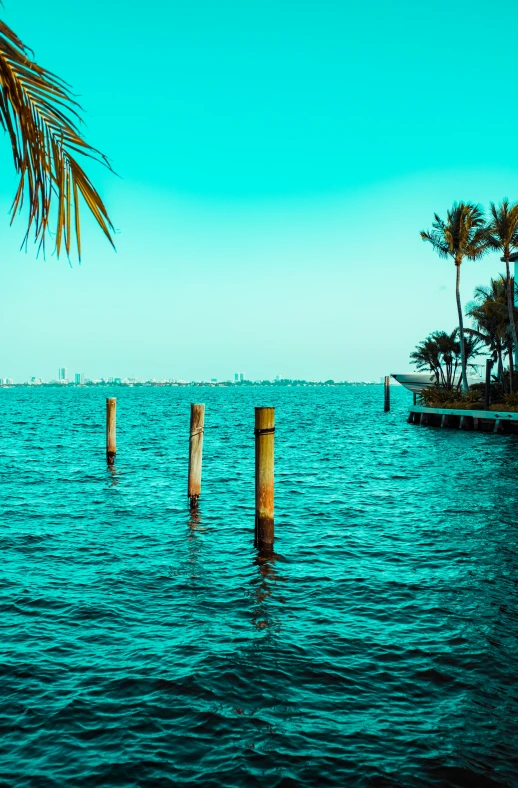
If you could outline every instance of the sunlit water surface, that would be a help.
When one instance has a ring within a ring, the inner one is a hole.
[[[416,427],[405,422],[411,394],[394,388],[392,412],[383,414],[381,386],[341,388],[134,389],[0,390],[1,563],[0,568],[0,785],[5,786],[206,786],[518,786],[518,515],[517,511],[518,437]],[[261,561],[253,547],[253,405],[276,406],[276,553],[272,561]],[[198,515],[190,516],[186,496],[189,402],[206,402],[203,491]],[[118,453],[115,469],[107,468],[104,455],[104,396],[118,396]]]

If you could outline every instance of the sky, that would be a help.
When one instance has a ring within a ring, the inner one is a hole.
[[[67,1],[5,0],[2,17],[33,51],[38,62],[70,82],[84,109],[87,139],[109,156],[117,177],[95,164],[87,169],[106,202],[117,232],[115,253],[84,211],[82,264],[19,250],[25,228],[22,216],[10,226],[9,209],[16,184],[8,140],[3,137],[0,161],[0,376],[22,381],[32,376],[54,378],[60,365],[89,377],[116,376],[197,379],[227,379],[242,370],[249,379],[282,378],[378,380],[382,375],[410,370],[409,353],[431,330],[452,330],[457,323],[454,263],[439,259],[418,234],[457,200],[481,202],[518,199],[518,155],[513,144],[518,122],[515,94],[517,5],[515,0],[501,0],[495,27],[486,2],[356,2],[344,0],[147,0],[90,0],[87,6]],[[497,254],[462,266],[461,287],[464,304],[472,298],[474,287],[502,270]]]

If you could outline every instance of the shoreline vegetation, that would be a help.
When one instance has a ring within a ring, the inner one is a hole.
[[[409,357],[418,371],[429,371],[435,378],[435,384],[418,394],[418,402],[426,407],[484,410],[485,384],[468,385],[468,371],[478,373],[480,365],[476,360],[483,356],[490,365],[490,410],[518,411],[518,375],[514,369],[518,345],[516,324],[518,317],[516,285],[510,271],[510,263],[518,260],[518,203],[511,204],[505,197],[499,205],[491,203],[487,217],[482,206],[471,203],[455,202],[443,221],[436,213],[431,230],[420,232],[421,238],[432,245],[439,257],[453,260],[456,271],[456,299],[459,325],[451,332],[435,331],[418,344]],[[505,262],[505,272],[490,280],[489,284],[477,286],[464,314],[460,292],[460,273],[462,262],[479,260],[491,251],[499,253],[501,262]],[[471,321],[471,326],[465,328],[464,317]]]

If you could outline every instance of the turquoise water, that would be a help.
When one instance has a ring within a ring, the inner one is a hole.
[[[418,427],[405,422],[410,393],[394,388],[392,412],[384,415],[382,386],[364,388],[272,389],[21,389],[0,391],[1,566],[0,571],[0,786],[8,786],[322,786],[518,786],[518,534],[517,491],[518,437]],[[253,547],[254,405],[276,405],[276,553],[271,561],[260,559]],[[206,402],[203,488],[198,515],[190,516],[186,496],[189,402]],[[104,455],[104,397],[118,396],[118,452],[115,469],[107,468]]]

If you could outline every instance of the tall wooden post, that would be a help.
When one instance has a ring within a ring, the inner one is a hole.
[[[106,398],[106,449],[107,461],[109,465],[113,465],[114,463],[116,452],[116,398]]]
[[[390,409],[390,376],[385,376],[384,381],[384,411],[389,413]]]
[[[201,491],[202,461],[203,440],[204,426],[204,416],[205,404],[191,404],[189,451],[188,493],[191,508],[196,508]]]
[[[486,411],[489,410],[490,402],[490,388],[491,374],[492,362],[489,358],[486,361],[486,368],[485,391],[485,395],[484,408]]]
[[[254,545],[263,552],[269,552],[273,551],[274,535],[274,449],[275,409],[270,407],[255,407],[255,468],[256,472],[255,487],[255,534]]]

